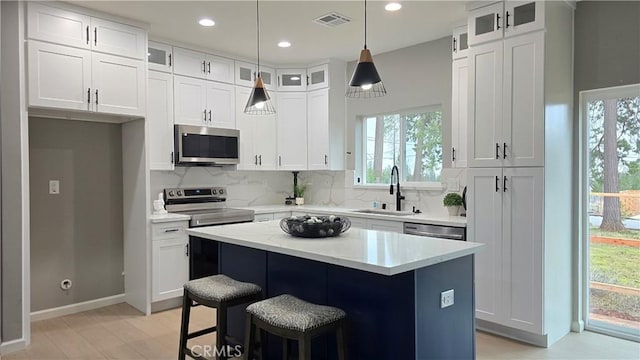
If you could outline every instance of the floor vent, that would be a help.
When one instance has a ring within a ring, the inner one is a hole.
[[[347,23],[351,21],[351,19],[343,15],[339,14],[335,12],[332,12],[319,17],[313,20],[315,22],[319,24],[327,26],[334,27]]]

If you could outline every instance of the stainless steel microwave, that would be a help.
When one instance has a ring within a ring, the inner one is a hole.
[[[233,129],[218,128],[184,125],[175,125],[174,131],[175,161],[176,165],[234,165],[239,163],[239,130]]]

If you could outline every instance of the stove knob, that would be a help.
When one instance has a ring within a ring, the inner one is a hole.
[[[223,195],[224,194],[224,190],[223,189],[219,189],[219,191],[218,191],[220,195]]]
[[[216,195],[217,194],[217,190],[215,189],[212,190],[213,195]]]
[[[178,190],[177,193],[178,196],[182,196],[183,194],[181,190]]]
[[[169,196],[172,197],[175,195],[173,191],[169,191]]]

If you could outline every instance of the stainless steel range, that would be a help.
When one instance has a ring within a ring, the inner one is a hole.
[[[168,212],[191,215],[190,228],[196,227],[211,226],[245,222],[250,222],[254,220],[254,210],[227,208],[226,204],[227,189],[223,187],[207,187],[205,188],[168,188],[164,190],[165,207]],[[190,280],[217,274],[219,261],[218,254],[218,243],[212,240],[189,236],[189,246]]]

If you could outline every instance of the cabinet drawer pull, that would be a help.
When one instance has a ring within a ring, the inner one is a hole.
[[[500,147],[498,142],[497,144],[496,142],[496,154],[495,152],[496,159],[500,159],[499,154]]]
[[[495,191],[498,192],[499,192],[500,188],[499,190],[499,177],[497,176],[495,176]]]
[[[165,229],[164,232],[167,233],[177,232],[181,230],[178,228],[174,228],[172,229]]]

